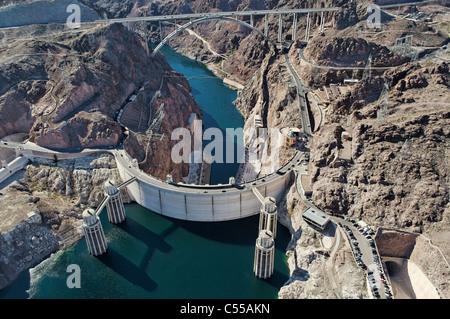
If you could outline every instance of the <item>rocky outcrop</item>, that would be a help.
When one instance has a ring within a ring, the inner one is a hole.
[[[32,128],[32,138],[35,143],[41,146],[52,149],[58,149],[95,148],[113,146],[117,145],[122,135],[122,130],[119,124],[109,117],[102,113],[98,112],[89,113],[81,110],[79,113],[63,124],[51,129],[47,123],[39,122]]]
[[[278,211],[280,222],[290,230],[292,237],[287,249],[288,262],[291,276],[281,289],[278,295],[279,299],[333,299],[337,298],[354,299],[368,298],[365,282],[365,274],[353,261],[353,257],[349,247],[344,244],[338,249],[334,255],[330,255],[332,248],[329,243],[334,241],[337,237],[330,227],[322,232],[312,228],[312,226],[306,223],[301,216],[302,212],[306,208],[299,198],[295,184],[287,192],[285,198],[280,202]]]
[[[445,153],[445,148],[448,132],[442,130],[448,114],[429,116],[397,125],[387,124],[374,126],[359,124],[353,131],[353,157],[354,165],[350,166],[345,165],[331,168],[329,165],[332,154],[339,146],[339,139],[334,135],[327,134],[328,130],[321,130],[315,139],[312,153],[313,199],[322,208],[331,212],[346,212],[354,217],[361,218],[374,225],[388,225],[401,228],[411,228],[418,232],[426,223],[441,221],[448,199],[445,181],[448,176],[448,169],[440,160]]]
[[[15,182],[9,187],[2,190],[2,207],[0,207],[0,214],[6,221],[0,223],[0,290],[16,278],[18,274],[42,261],[47,256],[60,249],[65,249],[70,247],[83,237],[82,226],[82,213],[86,208],[97,207],[104,197],[104,183],[108,180],[114,180],[119,184],[121,181],[114,157],[106,155],[93,156],[72,160],[62,160],[57,162],[47,161],[36,162],[28,166],[23,178]],[[130,202],[127,192],[123,190],[122,195],[124,202]]]
[[[357,3],[355,2],[350,2],[352,3],[347,3],[343,5],[339,11],[334,15],[334,24],[336,29],[339,30],[345,29],[349,27],[354,25],[360,21],[357,11]]]
[[[61,160],[57,162],[43,161],[40,165],[39,161],[33,164],[28,166],[23,183],[30,191],[47,190],[52,193],[59,194],[67,198],[69,202],[73,201],[77,207],[81,205],[96,207],[100,203],[104,196],[103,186],[106,181],[112,179],[119,183],[121,180],[119,175],[114,157],[112,155],[104,154],[106,155],[92,156],[71,160]],[[44,201],[37,206],[43,209]],[[82,208],[76,209],[80,212]]]
[[[305,56],[320,65],[335,66],[343,65],[341,66],[365,67],[369,56],[372,56],[372,66],[394,66],[402,64],[407,60],[400,56],[395,55],[387,48],[361,38],[346,38],[334,37],[330,40],[322,37],[319,37],[309,43],[305,51]]]
[[[58,249],[60,238],[55,234],[51,230],[48,226],[43,223],[39,210],[29,211],[28,218],[22,221],[15,227],[9,231],[0,233],[0,250],[2,253],[0,256],[0,289],[2,289],[15,279],[21,271],[33,266]]]
[[[45,147],[64,150],[71,149],[117,146],[130,135],[141,135],[137,143],[125,143],[127,152],[135,154],[142,149],[146,150],[141,167],[146,172],[162,178],[171,173],[175,180],[181,181],[187,165],[177,165],[169,160],[173,143],[169,138],[175,128],[186,127],[189,116],[194,112],[201,118],[201,111],[191,94],[189,84],[182,74],[173,72],[162,55],[150,57],[151,49],[146,50],[144,40],[118,23],[113,25],[75,32],[67,38],[57,25],[54,30],[44,26],[23,27],[36,38],[27,42],[21,40],[23,29],[10,30],[6,37],[10,45],[2,49],[2,56],[19,58],[5,60],[1,67],[0,84],[0,137],[17,133],[28,133],[30,141]],[[149,129],[153,133],[164,137],[148,141]],[[152,148],[158,149],[157,156],[153,156]],[[123,109],[120,119],[117,113]],[[128,100],[134,94],[135,100]],[[126,127],[129,135],[124,134]]]

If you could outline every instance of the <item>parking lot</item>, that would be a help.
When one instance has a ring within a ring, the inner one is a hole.
[[[342,216],[334,216],[334,218],[339,218],[336,221],[343,230],[344,230],[351,245],[352,251],[356,262],[367,274],[368,285],[374,298],[379,299],[392,299],[393,297],[392,292],[385,273],[373,238],[374,232],[368,226],[363,227],[353,219]]]

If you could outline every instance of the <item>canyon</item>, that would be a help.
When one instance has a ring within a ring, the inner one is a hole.
[[[317,31],[318,17],[313,19],[312,37],[303,51],[292,45],[289,49],[289,57],[305,84],[318,94],[326,87],[353,77],[360,80],[335,99],[318,105],[324,114],[321,124],[317,121],[311,147],[310,171],[313,201],[322,209],[330,213],[343,213],[355,219],[362,219],[373,227],[388,227],[426,235],[449,258],[449,225],[450,145],[448,88],[450,75],[448,61],[430,53],[414,61],[393,51],[391,45],[408,30],[415,34],[416,44],[426,40],[429,47],[440,48],[448,43],[448,36],[437,29],[443,15],[435,14],[435,26],[398,18],[386,21],[380,33],[369,33],[364,37],[358,35],[366,21],[368,1],[355,2],[326,0],[323,6],[341,6],[341,10],[332,17],[326,17],[325,33]],[[167,173],[179,180],[188,173],[186,165],[177,166],[170,162],[170,133],[174,128],[185,126],[191,113],[202,114],[190,93],[189,82],[171,69],[160,54],[148,60],[143,42],[147,37],[154,43],[161,37],[156,25],[136,23],[125,26],[113,25],[63,36],[52,30],[55,41],[35,40],[30,42],[20,41],[24,34],[35,38],[51,32],[44,26],[23,27],[4,36],[13,44],[0,48],[1,59],[18,55],[16,60],[1,64],[0,81],[0,137],[18,133],[28,133],[30,139],[39,145],[61,149],[114,146],[123,141],[124,148],[137,160],[145,172],[164,179]],[[243,87],[234,103],[245,119],[244,131],[250,131],[258,114],[267,128],[302,127],[298,112],[298,98],[294,86],[285,82],[290,78],[283,55],[279,54],[261,37],[237,24],[219,21],[205,23],[192,28],[204,41],[187,32],[170,40],[169,45],[182,53],[204,63],[219,76],[240,83]],[[105,157],[99,162],[94,159],[89,163],[60,163],[56,166],[34,164],[28,167],[24,179],[6,193],[26,192],[25,200],[52,232],[37,230],[49,245],[41,250],[47,252],[55,250],[67,230],[79,227],[82,209],[101,200],[100,184],[115,171],[110,159]],[[292,184],[279,208],[283,222],[291,231],[293,239],[287,250],[292,277],[279,293],[280,298],[367,298],[363,272],[353,263],[345,263],[334,270],[338,294],[332,293],[324,270],[331,256],[320,244],[326,236],[315,231],[301,219],[302,205]],[[83,4],[110,18],[130,16],[174,14],[201,12],[306,7],[312,5],[312,1],[237,1],[131,1],[85,0]],[[52,211],[35,200],[42,191],[48,196],[61,195],[67,209]],[[449,297],[448,268],[439,266],[433,280],[445,299]],[[348,144],[342,133],[350,135],[351,160],[335,161],[336,155]],[[157,133],[165,137],[153,139],[147,129],[163,112],[164,116]],[[372,76],[362,79],[369,55],[374,55]],[[126,131],[111,118],[126,103],[122,118]],[[277,31],[277,19],[273,16],[269,22],[269,33],[273,38]],[[427,246],[419,242],[413,256],[426,255]],[[69,231],[67,242],[72,242],[81,235]],[[352,258],[345,245],[337,255]],[[19,225],[40,225],[39,219]],[[262,167],[260,175],[270,173],[270,167]],[[282,149],[281,158],[289,158],[289,151]],[[128,99],[132,93],[139,93],[129,105]],[[11,245],[10,237],[4,236],[4,245]],[[283,28],[290,30],[292,23],[287,20]],[[304,31],[300,30],[296,38],[304,39]],[[72,204],[68,198],[79,198],[79,202]],[[263,20],[256,20],[256,25],[262,29]],[[54,56],[69,56],[66,62]],[[109,171],[97,175],[100,167]],[[300,17],[300,25],[305,24],[305,17]],[[434,265],[425,264],[431,273]],[[439,6],[440,13],[449,9]],[[165,26],[166,32],[174,26]],[[351,68],[339,69],[350,64]]]

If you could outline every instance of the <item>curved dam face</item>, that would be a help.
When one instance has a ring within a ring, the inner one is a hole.
[[[121,179],[125,181],[135,176],[137,181],[127,186],[128,192],[132,200],[144,207],[159,214],[169,217],[185,220],[207,222],[217,222],[243,218],[251,216],[259,212],[261,203],[251,189],[256,188],[265,197],[272,196],[279,201],[290,181],[292,171],[286,164],[285,169],[250,183],[235,186],[231,185],[198,187],[190,187],[186,185],[172,184],[164,182],[144,173],[134,166],[130,157],[124,151],[114,152]]]

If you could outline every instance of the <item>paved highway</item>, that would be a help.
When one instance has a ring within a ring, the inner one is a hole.
[[[302,125],[304,132],[307,136],[312,136],[312,132],[309,114],[308,104],[307,102],[306,95],[309,90],[306,85],[303,84],[300,77],[290,61],[289,55],[286,52],[285,56],[286,66],[288,67],[289,71],[295,82],[297,88],[297,92],[299,101],[299,107]]]

